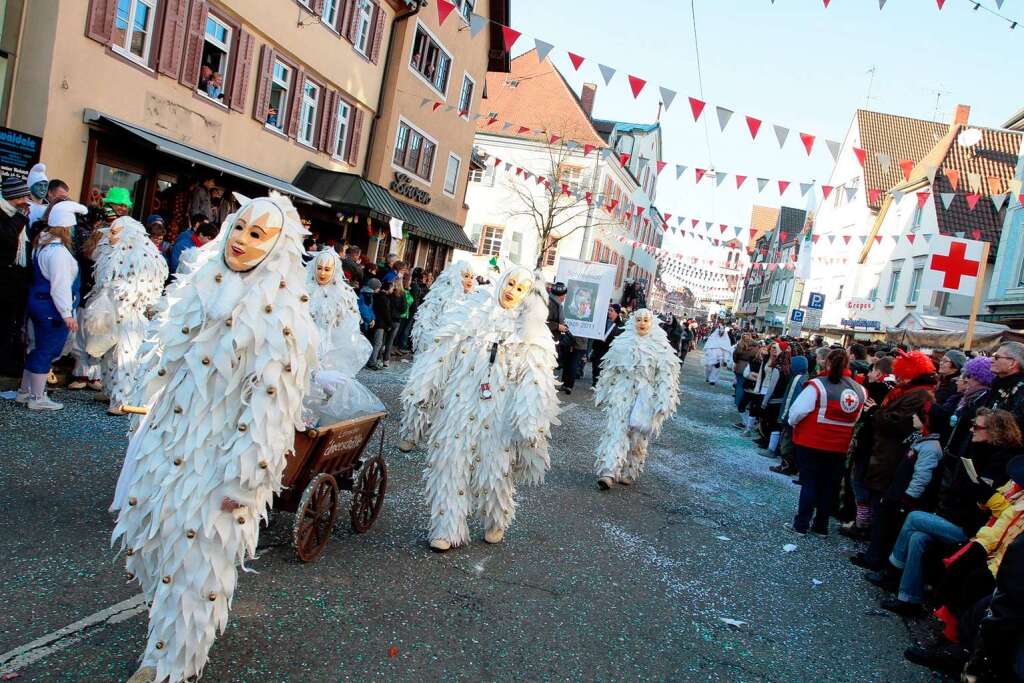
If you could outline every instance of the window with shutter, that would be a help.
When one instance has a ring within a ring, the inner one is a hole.
[[[205,29],[208,12],[208,4],[202,0],[196,0],[193,4],[189,20],[180,82],[190,88],[196,88],[199,80],[199,74],[203,50]]]
[[[255,43],[255,39],[253,35],[240,30],[238,41],[238,46],[232,79],[230,100],[229,104],[232,110],[243,112],[250,79]]]
[[[86,36],[103,44],[107,44],[111,42],[117,5],[117,0],[90,0],[86,29]]]
[[[353,108],[351,114],[351,130],[349,139],[347,145],[346,163],[354,166],[357,165],[357,161],[361,140],[360,140],[364,114],[360,109]]]
[[[262,123],[269,124],[269,110],[271,86],[273,77],[273,71],[275,60],[273,48],[265,44],[261,48],[261,55],[260,68],[253,109],[253,117]]]
[[[337,91],[327,90],[324,96],[324,102],[321,126],[316,146],[318,150],[331,154],[329,141],[333,134],[333,121],[338,101],[338,95]]]
[[[337,20],[335,27],[339,34],[350,40],[350,28],[356,0],[338,0],[341,4],[341,8],[338,14]]]
[[[297,69],[294,81],[294,86],[292,89],[291,98],[288,108],[288,114],[285,118],[287,125],[287,135],[291,138],[296,138],[299,132],[300,115],[305,79],[305,74],[301,69]]]
[[[165,0],[164,18],[160,46],[158,66],[159,72],[175,79],[179,78],[186,36],[187,30],[188,8],[188,0]]]
[[[109,43],[115,52],[148,68],[152,64],[155,51],[153,42],[157,8],[157,0],[118,0],[115,7]]]
[[[385,14],[380,6],[374,3],[374,19],[372,31],[371,46],[369,56],[372,63],[377,64],[379,59],[383,41],[385,24]]]

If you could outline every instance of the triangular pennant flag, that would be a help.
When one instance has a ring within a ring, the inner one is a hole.
[[[420,106],[421,108],[425,106],[432,101],[430,98],[422,98]]]
[[[860,165],[864,167],[866,156],[866,150],[861,148],[853,147],[853,151]]]
[[[993,176],[987,176],[986,181],[987,181],[988,193],[990,195],[997,195],[1003,193],[1002,182],[1000,178]]]
[[[930,243],[933,237],[933,235],[929,233],[924,235],[925,241],[928,243]]]
[[[659,175],[663,170],[667,164],[667,162],[662,161],[658,160],[660,161],[656,161],[656,174]]]
[[[695,168],[695,178],[696,178],[695,182],[699,183],[705,175],[706,171],[705,169]]]
[[[511,162],[505,162],[504,167],[504,171],[509,172],[510,171],[512,167]]]
[[[747,178],[747,176],[743,175],[736,175],[735,177],[736,185],[737,189],[739,189]]]
[[[807,192],[813,187],[813,183],[800,183],[801,196],[806,196]]]
[[[832,140],[826,140],[826,144],[829,151],[834,160],[837,160],[841,150],[841,145],[839,142]]]
[[[706,103],[703,101],[692,97],[688,97],[689,102],[694,121],[697,121],[700,117],[705,107]]]
[[[619,157],[620,164],[625,168],[629,162],[631,155],[627,153],[622,153]]]
[[[499,166],[502,162],[503,161],[499,158],[495,157],[493,162],[495,167]]]
[[[721,224],[719,225],[720,229],[720,234],[724,234],[728,227],[726,224]]]
[[[699,219],[691,219],[691,226],[692,228],[696,228],[697,224],[699,223]]]
[[[789,129],[776,124],[773,126],[780,148],[783,147],[789,133]]]
[[[887,0],[879,0],[879,8],[880,10],[884,9],[885,3],[886,5]]]
[[[779,180],[778,183],[779,192],[780,196],[784,193],[790,184],[790,181]]]
[[[915,165],[914,161],[905,159],[899,161],[899,165],[902,171],[905,180],[909,181],[911,173]]]
[[[635,100],[646,85],[646,80],[640,78],[629,74],[628,79],[629,85]]]
[[[821,190],[822,188],[823,198],[827,200],[834,188],[833,186],[827,185],[822,185]]]
[[[875,235],[874,239],[877,244],[881,244],[881,243],[883,236],[879,235]]]
[[[549,145],[553,145],[557,143],[561,138],[561,136],[554,134],[550,136],[549,141]]]
[[[662,102],[664,103],[665,109],[667,111],[669,110],[677,94],[675,91],[668,89],[664,87],[659,87],[659,90]]]
[[[568,52],[569,58],[575,70],[578,71],[585,60],[583,57],[572,52]]]
[[[677,180],[681,178],[682,175],[688,167],[684,165],[676,164],[676,174]]]
[[[868,188],[867,193],[869,203],[873,205],[878,203],[881,198],[881,190],[876,188]]]
[[[805,147],[808,156],[811,154],[815,139],[815,136],[810,134],[804,133],[799,133],[799,136]]]
[[[449,105],[445,107],[445,112],[449,112],[454,111],[455,107],[451,105]],[[468,116],[468,111],[464,113]],[[462,112],[459,113],[462,114]]]
[[[944,209],[948,210],[952,202],[957,195],[954,193],[940,193],[940,196]]]
[[[761,125],[762,121],[748,115],[745,117],[752,139],[756,139],[758,133]]]
[[[853,202],[856,197],[857,192],[857,188],[854,186],[845,188],[847,202]]]
[[[535,38],[535,44],[537,53],[538,61],[542,63],[544,62],[555,45]]]
[[[881,167],[883,175],[888,175],[891,165],[891,158],[888,154],[879,152],[875,154],[876,158],[878,161]]]
[[[728,174],[725,172],[716,172],[716,186],[720,186]]]
[[[1007,199],[1007,195],[1003,194],[996,194],[990,196],[997,213],[1001,210],[1003,206]]]
[[[521,35],[521,32],[515,30],[508,26],[501,26],[505,50],[510,53],[513,47]]]
[[[764,178],[757,178],[758,190],[760,192],[764,190],[770,179]]]
[[[442,26],[452,11],[456,9],[455,5],[447,0],[437,0],[437,9],[439,24]]]
[[[970,193],[965,196],[966,201],[970,210],[974,210],[977,204],[980,199],[980,194]]]
[[[517,131],[517,133],[521,135],[524,134],[531,132],[531,128],[524,126],[520,126]]]
[[[491,126],[492,125],[498,121],[498,118],[494,117],[491,118],[487,120],[487,126]]]
[[[939,168],[935,165],[928,164],[923,166],[923,168],[927,175],[930,183],[934,184],[935,177]]]
[[[506,131],[510,129],[515,125],[513,123],[506,121],[503,124],[502,131]]]
[[[959,179],[960,175],[958,170],[946,168],[944,172],[954,191],[958,190]]]
[[[848,245],[852,237],[853,236],[847,235],[843,235],[842,238],[845,244]]]
[[[604,80],[606,85],[609,85],[616,72],[616,69],[599,63],[599,69]]]
[[[435,101],[432,106],[432,111],[436,112],[443,104],[442,102],[437,102]]]
[[[981,230],[977,229],[972,229],[971,234],[972,238],[976,240],[980,240],[982,236]]]
[[[914,244],[916,238],[916,234],[911,233],[906,236],[908,241],[910,244]]]
[[[812,244],[817,244],[817,243],[820,238],[820,236],[816,234],[812,234],[814,235],[811,235],[811,240]]]
[[[595,148],[595,146],[591,144],[584,144],[584,156],[588,156]]]
[[[471,38],[475,38],[488,24],[488,19],[475,13],[471,15],[470,22],[470,32]]]
[[[892,197],[894,202],[898,204],[906,194],[905,192],[896,190],[891,190],[890,193]]]
[[[734,112],[733,111],[720,106],[716,106],[716,110],[718,121],[720,126],[720,130],[724,131],[725,128]]]
[[[945,0],[936,0],[939,11],[940,10],[943,8]]]
[[[917,208],[923,208],[927,201],[930,195],[930,192],[925,191],[916,193],[917,201]]]
[[[867,240],[866,236],[860,236],[859,239],[860,243],[863,245],[865,244]]]
[[[564,143],[565,147],[569,150],[574,150],[580,147],[579,143],[573,140],[569,140]]]

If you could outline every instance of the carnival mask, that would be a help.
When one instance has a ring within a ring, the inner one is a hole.
[[[509,273],[503,280],[498,295],[499,304],[503,309],[510,310],[520,305],[527,297],[533,286],[532,276],[524,269],[517,269]]]
[[[116,245],[120,239],[120,235],[123,230],[123,225],[119,224],[115,221],[108,230],[108,243],[112,246]]]
[[[635,329],[638,336],[646,336],[651,330],[653,323],[653,317],[648,313],[639,313],[635,319]]]
[[[49,181],[45,180],[41,180],[30,186],[30,192],[34,198],[41,201],[46,198],[49,187]]]
[[[275,204],[269,200],[257,198],[241,208],[235,217],[228,234],[224,252],[224,260],[228,267],[235,272],[246,272],[258,266],[269,254],[276,244],[283,230],[284,218],[282,210]]]
[[[472,270],[464,270],[461,274],[461,281],[464,292],[467,294],[472,291],[475,284],[475,276]]]
[[[319,285],[324,286],[328,285],[333,281],[335,272],[335,261],[328,253],[328,257],[318,258],[316,263],[315,272],[316,280]]]

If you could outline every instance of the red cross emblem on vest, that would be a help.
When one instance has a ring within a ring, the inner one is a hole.
[[[859,403],[859,399],[855,391],[847,388],[842,391],[839,401],[842,410],[847,413],[851,413],[855,411]]]

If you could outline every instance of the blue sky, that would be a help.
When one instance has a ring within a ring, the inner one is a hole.
[[[595,117],[642,122],[652,121],[657,113],[659,84],[680,93],[670,111],[662,115],[665,161],[696,167],[714,167],[752,177],[738,192],[731,177],[718,188],[708,179],[695,188],[691,171],[678,183],[671,165],[662,173],[657,202],[663,212],[746,227],[753,203],[806,207],[796,184],[812,180],[826,183],[833,164],[822,139],[844,140],[854,109],[866,106],[871,66],[876,68],[869,109],[948,122],[956,103],[970,104],[972,124],[998,127],[1024,105],[1021,55],[1024,50],[1024,24],[1011,31],[1006,23],[982,11],[974,11],[972,0],[949,0],[940,12],[934,0],[889,0],[881,12],[877,0],[833,0],[827,10],[819,0],[695,0],[705,99],[710,103],[699,123],[694,124],[686,97],[699,94],[689,0],[513,0],[512,26],[524,34],[515,47],[517,53],[532,47],[534,37],[556,44],[551,59],[576,88],[584,81],[599,83]],[[781,201],[774,182],[759,196],[754,179],[759,176],[790,180],[794,182]],[[1005,0],[1001,14],[1024,21],[1024,0]],[[720,132],[713,106],[719,104],[736,112],[724,132]],[[648,79],[648,86],[634,101],[626,79],[629,73]],[[756,141],[752,142],[743,117],[746,113],[766,121]],[[784,149],[779,148],[769,124],[776,123],[792,128]],[[799,130],[820,136],[809,159],[798,137]],[[609,86],[605,86],[597,66],[599,62],[619,70]],[[564,51],[570,50],[588,58],[577,75]],[[995,9],[994,0],[979,0],[983,6]],[[937,116],[935,94],[942,90]]]

